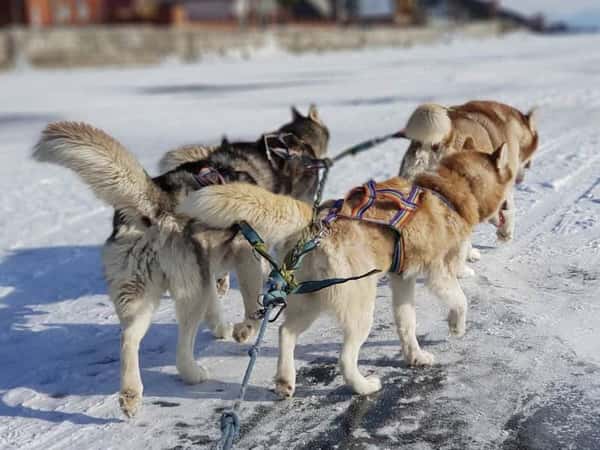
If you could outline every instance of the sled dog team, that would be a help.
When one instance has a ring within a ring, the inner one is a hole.
[[[97,197],[115,208],[112,231],[103,248],[103,262],[109,293],[122,326],[120,407],[126,416],[134,416],[140,408],[143,388],[139,365],[139,347],[162,296],[168,290],[174,301],[179,328],[175,364],[184,382],[197,384],[208,378],[208,371],[194,360],[194,345],[199,326],[204,321],[218,339],[232,337],[239,342],[246,342],[256,334],[258,301],[265,279],[265,269],[235,225],[246,220],[270,246],[284,256],[312,224],[312,201],[319,181],[318,170],[305,164],[306,159],[326,158],[329,132],[315,106],[311,106],[306,117],[293,107],[291,121],[251,142],[222,142],[218,147],[188,146],[169,151],[160,162],[161,175],[152,179],[131,153],[106,133],[83,123],[59,122],[47,126],[33,152],[34,159],[64,166],[74,171],[89,185]],[[432,365],[435,357],[421,348],[416,336],[415,277],[423,276],[429,289],[449,307],[448,322],[451,335],[463,336],[466,326],[467,300],[457,279],[472,272],[465,262],[481,257],[469,242],[474,226],[488,220],[496,225],[499,240],[511,240],[514,232],[514,184],[521,182],[539,143],[534,112],[524,114],[510,106],[490,101],[473,101],[459,106],[421,105],[412,114],[400,135],[411,141],[397,177],[356,187],[343,200],[323,202],[319,210],[320,226],[328,228],[317,248],[307,255],[296,277],[300,280],[350,277],[379,268],[379,274],[307,294],[291,295],[279,333],[279,358],[275,380],[277,393],[287,398],[295,392],[294,350],[297,339],[321,313],[331,313],[337,320],[345,336],[339,364],[344,379],[358,395],[371,394],[382,387],[376,376],[363,377],[358,368],[358,355],[372,325],[378,279],[388,274],[393,295],[393,312],[405,362],[414,366]],[[218,297],[227,294],[230,271],[236,273],[245,308],[244,321],[233,326],[222,317]]]

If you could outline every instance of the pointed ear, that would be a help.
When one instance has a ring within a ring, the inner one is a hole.
[[[295,120],[300,118],[304,118],[304,117],[298,110],[295,106],[293,106],[291,107],[292,119]]]
[[[311,104],[309,108],[308,115],[309,118],[315,122],[320,123],[320,119],[318,111],[316,105],[312,104]]]
[[[509,157],[508,153],[509,151],[507,143],[505,143],[498,147],[492,155],[492,159],[495,161],[495,165],[498,170],[503,170],[508,167]]]
[[[463,145],[463,151],[475,151],[478,149],[476,149],[474,141],[472,137],[467,137],[464,142]]]
[[[526,114],[527,120],[527,124],[531,132],[536,132],[537,130],[538,107],[534,107]]]

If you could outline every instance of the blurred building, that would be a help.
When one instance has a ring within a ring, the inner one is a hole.
[[[103,12],[104,0],[0,0],[0,25],[6,25],[10,24],[15,25],[45,26],[54,25],[83,25],[93,23],[101,23],[104,17]]]
[[[500,0],[0,0],[0,25],[12,24],[34,26],[58,26],[121,23],[149,23],[171,25],[202,23],[241,25],[259,25],[273,23],[305,22],[324,23],[384,23],[407,24],[441,21],[446,22],[463,22],[498,18],[518,24],[539,28],[544,26],[513,12],[502,9]]]

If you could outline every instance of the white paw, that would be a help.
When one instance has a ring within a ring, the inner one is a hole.
[[[134,417],[140,409],[142,397],[141,391],[130,389],[124,389],[120,391],[119,400],[119,404],[122,411],[128,418]]]
[[[198,384],[208,379],[209,377],[209,373],[208,369],[193,362],[188,364],[177,364],[177,368],[181,378],[185,383],[190,384]]]
[[[213,334],[216,339],[228,339],[232,338],[233,334],[233,330],[234,328],[232,322],[221,322],[211,330]]]
[[[295,387],[294,383],[287,381],[282,378],[277,378],[275,382],[275,391],[280,397],[285,399],[293,396],[295,391]]]
[[[434,357],[431,353],[424,351],[420,350],[420,351],[413,354],[409,356],[408,361],[407,361],[409,365],[414,367],[431,366],[434,361]]]
[[[360,395],[368,395],[381,390],[382,386],[380,378],[373,375],[366,377],[360,382],[352,386],[354,392]]]
[[[233,338],[239,343],[244,343],[251,339],[256,334],[257,328],[256,321],[245,320],[247,321],[235,324],[233,328]]]
[[[463,265],[458,274],[459,279],[460,278],[467,278],[474,277],[475,275],[475,271],[471,268],[465,264],[466,265]]]
[[[467,257],[467,261],[470,262],[476,262],[480,260],[481,258],[481,254],[479,250],[475,248],[471,247],[471,248]]]

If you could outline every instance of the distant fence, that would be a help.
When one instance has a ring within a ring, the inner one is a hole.
[[[344,50],[371,47],[408,46],[442,41],[449,33],[474,37],[494,36],[507,31],[507,26],[500,22],[493,21],[469,24],[455,27],[439,27],[407,28],[376,26],[371,28],[294,26],[266,30],[232,30],[197,28],[167,28],[144,26],[94,27],[86,28],[10,29],[0,30],[0,68],[9,68],[21,63],[42,68],[55,68],[97,66],[118,66],[157,64],[168,58],[188,62],[200,61],[203,56],[218,54],[226,55],[234,53],[249,56],[262,48],[273,46],[293,53]]]

